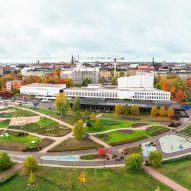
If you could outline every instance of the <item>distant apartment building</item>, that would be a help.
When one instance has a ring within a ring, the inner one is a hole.
[[[50,75],[53,71],[53,69],[48,67],[49,68],[46,68],[42,67],[44,68],[38,67],[26,67],[22,69],[21,72],[23,76],[40,76],[38,77],[46,76]]]
[[[60,74],[61,78],[72,78],[76,84],[82,83],[83,81],[83,80],[87,79],[91,79],[92,83],[98,83],[99,79],[99,68],[97,67],[86,67],[78,66],[73,69],[71,70],[62,70]]]
[[[11,90],[12,92],[12,88],[13,89],[19,90],[22,84],[22,80],[10,80],[12,81],[7,81],[5,85],[6,86],[6,90],[10,92]]]

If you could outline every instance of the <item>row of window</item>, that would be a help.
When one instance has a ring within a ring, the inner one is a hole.
[[[65,91],[66,95],[71,96],[87,97],[96,97],[111,98],[117,98],[117,92],[107,92],[109,91],[103,92],[104,91],[99,92],[95,92],[79,91]]]

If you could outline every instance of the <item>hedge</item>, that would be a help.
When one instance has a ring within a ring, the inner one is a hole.
[[[163,161],[163,164],[166,164],[175,162],[187,160],[191,160],[191,155],[190,154],[188,155],[182,156],[177,158],[169,159]]]

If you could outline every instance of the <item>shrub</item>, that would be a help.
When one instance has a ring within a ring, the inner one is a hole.
[[[182,156],[177,158],[170,159],[163,161],[163,164],[166,164],[175,162],[187,160],[191,160],[191,155],[184,155],[186,156]]]
[[[146,133],[151,136],[155,136],[159,134],[161,134],[165,132],[169,131],[169,129],[165,127],[161,126],[150,126],[152,127],[148,127],[146,130]]]
[[[28,173],[32,171],[36,170],[37,166],[38,166],[37,163],[36,158],[33,156],[29,156],[25,158],[23,165],[25,169]]]
[[[155,151],[151,151],[149,155],[149,163],[154,167],[158,167],[162,166],[163,160],[162,161],[162,156],[161,152],[160,152],[156,150]]]
[[[132,172],[135,172],[141,169],[142,165],[143,159],[142,155],[137,153],[132,153],[134,154],[131,154],[127,157],[126,157],[125,161],[126,169]]]
[[[0,169],[4,169],[2,170],[7,169],[12,166],[12,162],[9,156],[6,152],[1,152],[0,155]]]
[[[32,185],[36,183],[36,178],[33,172],[31,171],[28,178],[28,182],[31,186]]]

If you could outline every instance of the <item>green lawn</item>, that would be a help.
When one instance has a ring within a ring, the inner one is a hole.
[[[5,142],[10,141],[19,142],[27,145],[31,144],[31,141],[37,141],[39,144],[42,140],[42,139],[38,137],[30,135],[22,136],[16,136],[9,134],[9,137],[0,138],[0,142],[5,141]]]
[[[100,147],[101,147],[101,146],[87,138],[85,138],[81,140],[79,140],[79,141],[74,138],[67,138],[69,139],[65,140],[61,143],[50,150],[50,151],[55,152],[72,151],[80,150],[93,149]]]
[[[5,183],[0,186],[0,191],[8,191],[12,190],[19,191],[63,191],[113,191],[154,191],[158,185],[162,191],[171,191],[171,189],[162,184],[153,178],[142,171],[135,174],[130,173],[126,172],[123,168],[107,169],[77,169],[41,167],[36,173],[37,177],[37,184],[34,186],[27,186],[27,177],[19,176],[18,175],[14,177]],[[85,172],[85,176],[87,181],[86,183],[79,183],[78,179],[81,171]]]
[[[189,126],[184,129],[180,131],[180,133],[186,136],[191,136],[191,125],[187,125]]]
[[[66,127],[65,127],[50,119],[41,117],[39,121],[35,123],[32,123],[21,126],[11,126],[8,128],[17,129],[21,129],[30,132],[38,132],[36,133],[44,135],[49,136],[63,136],[69,133],[71,130]]]
[[[191,160],[183,160],[185,161],[180,161],[163,165],[163,167],[159,169],[160,172],[166,176],[167,176],[178,183],[182,185],[190,190],[191,190]]]
[[[133,124],[135,124],[135,122],[122,120],[114,120],[100,119],[100,128],[95,128],[91,127],[87,129],[87,132],[90,133],[96,132],[100,132],[108,130],[122,128],[126,128],[132,125]]]
[[[7,128],[9,126],[10,120],[8,118],[7,120],[1,121],[0,124],[0,128]]]
[[[135,130],[133,131],[131,132],[133,133],[124,133],[119,131],[115,131],[105,134],[101,134],[96,136],[96,137],[109,144],[113,145],[125,143],[132,142],[147,138],[148,136],[145,130]]]
[[[114,145],[126,143],[133,142],[147,138],[151,136],[155,136],[159,134],[161,134],[165,132],[169,131],[169,129],[163,126],[150,126],[148,129],[144,130],[136,130],[136,127],[135,130],[123,130],[121,131],[119,130],[107,133],[100,134],[96,135],[96,137],[107,143],[111,145]]]
[[[21,109],[10,107],[6,107],[8,108],[1,109],[0,112],[3,111],[10,110],[14,110],[14,112],[6,113],[0,113],[0,118],[5,118],[20,117],[26,117],[35,116],[38,114],[35,114],[29,111],[26,111]]]

